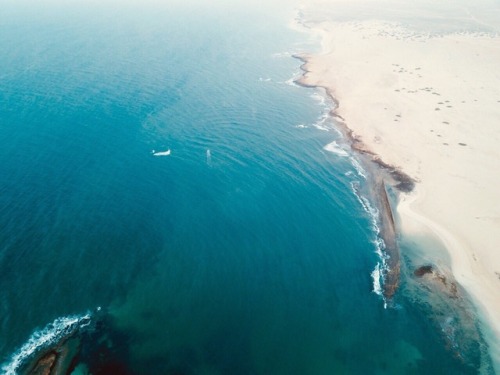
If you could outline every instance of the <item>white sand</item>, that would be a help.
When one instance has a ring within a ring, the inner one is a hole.
[[[475,9],[468,9],[457,1],[436,5],[431,2],[406,2],[403,7],[401,1],[353,0],[348,2],[335,0],[311,1],[300,10],[301,23],[311,32],[321,37],[323,52],[307,57],[305,83],[325,87],[339,103],[336,113],[345,120],[345,125],[361,138],[366,147],[380,156],[383,161],[396,166],[418,181],[414,193],[403,196],[398,209],[404,231],[431,230],[440,238],[450,253],[454,275],[472,296],[486,323],[494,331],[490,342],[493,356],[498,356],[500,337],[500,38],[499,34],[500,9],[488,3],[471,5]]]

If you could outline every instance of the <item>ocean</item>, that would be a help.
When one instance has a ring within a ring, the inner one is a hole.
[[[490,371],[480,334],[461,346],[452,308],[444,307],[437,311],[430,295],[412,278],[412,258],[405,256],[401,286],[393,301],[383,300],[378,272],[383,263],[375,203],[370,201],[368,175],[328,114],[333,104],[320,90],[301,87],[293,83],[300,75],[300,63],[292,54],[318,49],[317,40],[287,27],[295,12],[292,3],[168,2],[0,1],[0,368],[3,374],[29,374],[28,363],[40,353],[70,337],[79,349],[64,374],[472,374]],[[401,249],[411,255],[416,243],[401,241]]]

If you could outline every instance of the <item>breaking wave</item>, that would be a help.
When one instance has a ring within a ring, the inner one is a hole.
[[[18,370],[25,362],[29,358],[40,350],[58,342],[66,336],[73,334],[76,331],[89,325],[91,321],[91,313],[84,314],[86,315],[61,317],[56,319],[41,330],[36,330],[24,344],[13,354],[8,362],[2,365],[1,372],[4,375],[14,375],[18,374]]]
[[[335,154],[339,156],[346,157],[348,156],[348,152],[341,147],[341,146],[336,143],[338,142],[333,141],[322,148],[325,150]]]
[[[350,160],[358,175],[365,179],[367,178],[367,176],[366,172],[359,162],[353,157],[350,157]]]
[[[372,206],[368,199],[359,192],[358,182],[351,182],[351,188],[364,210],[370,217],[372,225],[372,230],[374,231],[375,237],[373,242],[375,246],[375,251],[378,256],[378,261],[374,269],[371,274],[373,282],[372,291],[381,297],[384,302],[384,308],[387,308],[387,302],[383,294],[383,287],[385,279],[385,276],[389,270],[389,267],[387,262],[388,256],[385,251],[385,244],[383,240],[380,236],[380,227],[378,226],[379,218],[379,212],[377,208]]]
[[[380,264],[378,262],[371,274],[373,281],[373,292],[381,296],[383,295],[382,285],[381,280],[382,282],[382,276]]]

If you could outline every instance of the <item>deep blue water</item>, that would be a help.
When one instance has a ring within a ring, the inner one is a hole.
[[[33,3],[1,1],[0,27],[0,359],[7,365],[31,335],[59,317],[80,316],[101,306],[126,344],[125,362],[136,374],[413,374],[476,373],[478,363],[464,364],[449,350],[425,306],[399,293],[396,306],[385,310],[382,298],[373,292],[372,272],[378,261],[372,219],[352,192],[352,184],[367,185],[348,158],[325,151],[323,147],[341,136],[315,127],[327,110],[314,91],[289,84],[300,65],[289,53],[305,49],[307,36],[287,29],[287,23],[293,15],[291,5],[227,5],[135,4]],[[172,150],[169,156],[153,156],[152,151]]]

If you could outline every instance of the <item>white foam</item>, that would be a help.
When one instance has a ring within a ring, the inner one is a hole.
[[[324,148],[323,149],[330,152],[342,157],[347,157],[348,155],[347,151],[346,151],[334,141],[324,146]]]
[[[317,101],[318,101],[321,106],[325,106],[326,104],[326,100],[325,96],[320,94],[321,93],[315,92],[312,95],[311,93],[311,97]]]
[[[374,270],[373,270],[371,274],[373,281],[373,292],[374,292],[380,296],[383,296],[383,293],[381,285],[382,273],[381,275],[380,263],[377,263]]]
[[[351,157],[350,160],[352,164],[356,170],[359,176],[363,177],[365,180],[367,177],[366,172],[359,162],[353,157]]]
[[[320,123],[317,123],[313,124],[313,127],[317,128],[318,130],[325,131],[329,131],[329,128],[325,126]]]
[[[369,214],[371,219],[373,228],[378,236],[379,233],[379,229],[377,224],[378,222],[378,218],[379,212],[377,208],[372,206],[369,200],[360,193],[355,182],[351,182],[351,187],[353,192],[362,206],[365,211]]]
[[[270,82],[271,80],[271,78],[264,78],[260,77],[259,80],[261,82]]]
[[[156,156],[169,156],[171,154],[171,150],[169,149],[165,151],[155,152],[155,150],[152,150],[153,155]]]
[[[82,328],[90,324],[91,315],[88,313],[81,316],[70,316],[58,318],[44,328],[33,333],[26,343],[13,354],[9,362],[2,365],[1,370],[3,375],[16,375],[19,368],[29,357],[42,348],[57,342],[65,336],[80,328]]]
[[[295,71],[291,73],[291,78],[290,78],[283,82],[279,82],[279,83],[283,83],[288,85],[290,86],[299,87],[299,85],[295,82],[298,80],[303,76],[303,72],[299,70],[300,71]]]
[[[276,58],[291,57],[292,55],[292,53],[288,52],[278,52],[280,53],[276,53],[272,54],[272,57]]]
[[[300,77],[296,76],[293,76],[293,77],[283,82],[284,83],[290,86],[294,86],[296,87],[298,86],[296,82],[296,80]]]
[[[315,123],[311,125],[320,130],[325,131],[329,131],[333,130],[336,131],[335,127],[328,123],[331,121],[330,106],[328,102],[327,104],[327,99],[324,95],[317,91],[316,91],[311,94],[312,98],[317,101],[322,108],[322,112]],[[339,134],[341,133],[336,132]]]
[[[314,124],[313,123],[313,127],[317,128],[319,130],[325,131],[329,131],[329,128],[320,124],[316,124],[318,123]]]
[[[312,123],[312,126],[320,130],[325,131],[330,131],[330,128],[326,125],[329,118],[329,116],[327,112],[325,113],[323,113],[313,125]]]
[[[303,124],[299,124],[299,125],[294,126],[297,128],[308,128],[308,126]]]
[[[351,182],[351,188],[363,208],[365,212],[369,214],[375,236],[373,243],[375,247],[375,252],[378,256],[379,260],[371,274],[373,281],[373,291],[383,299],[384,304],[384,308],[387,308],[387,302],[383,294],[383,286],[385,279],[385,275],[388,273],[389,269],[387,261],[389,257],[387,253],[384,251],[386,247],[384,241],[380,236],[380,229],[378,225],[379,216],[379,212],[377,208],[371,205],[370,201],[360,193],[356,182]]]

